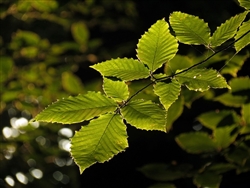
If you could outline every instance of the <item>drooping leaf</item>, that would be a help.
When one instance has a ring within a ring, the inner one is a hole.
[[[231,133],[235,130],[236,126],[225,126],[223,127],[219,127],[215,129],[213,133],[214,139],[213,139],[215,143],[219,150],[222,149],[226,148],[235,141],[236,138],[238,134],[234,133],[234,134]]]
[[[165,63],[164,71],[166,75],[173,75],[177,70],[181,70],[189,67],[193,65],[194,63],[192,59],[187,56],[183,56],[178,54],[177,55],[166,64]]]
[[[217,149],[216,145],[207,133],[203,132],[192,132],[188,133],[183,133],[177,136],[175,139],[179,146],[187,152],[196,154],[204,152],[211,152],[216,150]]]
[[[139,100],[135,100],[128,103],[125,107],[121,109],[121,112],[125,120],[130,124],[135,127],[139,129],[148,130],[157,130],[166,132],[166,111],[162,109],[157,105],[154,103],[150,101]]]
[[[236,51],[238,52],[246,46],[250,44],[250,32],[248,32],[250,27],[250,20],[249,20],[245,22],[243,22],[243,23],[240,27],[238,32],[237,33],[235,37],[235,40],[239,39],[242,36],[247,32],[249,33],[247,34],[242,38],[240,40],[236,41],[234,46],[235,46]]]
[[[175,120],[177,120],[178,116],[179,118],[182,113],[184,108],[184,100],[183,96],[179,96],[179,98],[172,104],[168,110],[167,115],[167,122],[166,129],[167,131],[171,129],[173,124]]]
[[[70,72],[67,71],[67,72],[62,73],[62,85],[65,90],[72,94],[78,94],[82,92],[83,92],[84,88],[83,90],[83,85],[79,77],[76,76]]]
[[[219,46],[228,40],[232,38],[236,34],[237,30],[237,29],[241,24],[245,18],[247,14],[246,10],[245,12],[244,12],[233,17],[232,17],[224,23],[223,23],[218,27],[217,28],[210,39],[210,46],[215,47]]]
[[[178,45],[177,41],[170,33],[168,27],[169,29],[168,23],[164,20],[159,20],[154,24],[152,25],[148,31],[142,37],[139,41],[137,51],[137,56],[140,61],[147,65],[152,72],[153,72],[174,57],[178,50]]]
[[[126,81],[136,80],[149,77],[149,71],[142,63],[137,60],[124,58],[119,58],[110,60],[90,66],[92,68],[93,68],[98,71],[104,76],[116,77]]]
[[[240,4],[240,6],[244,7],[244,8],[249,10],[250,8],[250,1],[248,0],[238,0]]]
[[[185,177],[185,176],[192,167],[190,164],[171,165],[170,164],[160,163],[152,163],[145,165],[140,168],[139,167],[139,171],[143,173],[146,177],[157,181],[171,181]]]
[[[116,101],[118,102],[122,102],[122,101],[127,99],[129,95],[128,87],[124,81],[118,81],[120,80],[115,81],[104,77],[103,88],[103,89],[107,96],[108,96],[112,98]]]
[[[206,173],[199,174],[194,177],[194,182],[197,186],[198,187],[206,187],[215,188],[219,188],[222,177],[221,175],[218,175],[214,173],[210,172],[204,172]]]
[[[173,12],[170,16],[170,24],[174,31],[176,35],[176,38],[181,42],[187,44],[201,45],[201,44],[206,46],[209,44],[210,30],[207,23],[206,23],[201,19],[196,16],[195,16],[180,12]]]
[[[154,91],[157,96],[159,96],[160,101],[161,103],[164,107],[166,111],[167,111],[172,104],[177,100],[181,90],[181,86],[177,81],[173,79],[172,82],[168,83],[161,82],[157,82],[154,86]]]
[[[240,122],[240,118],[234,111],[228,110],[224,110],[220,111],[212,111],[204,113],[203,113],[197,117],[198,121],[204,126],[210,129],[215,130],[216,130],[216,127],[221,126],[233,125],[238,123]]]
[[[225,79],[215,70],[209,69],[192,69],[188,71],[186,71],[177,75],[176,76],[177,80],[182,84],[186,85],[187,88],[191,90],[199,91],[201,92],[206,91],[210,88],[229,88],[230,90],[230,86],[227,83]]]
[[[95,117],[105,113],[114,111],[116,108],[116,103],[111,99],[105,96],[100,93],[92,92],[88,92],[87,94],[83,95],[79,95],[75,97],[70,96],[70,97],[65,99],[59,100],[51,105],[49,106],[35,117],[35,120],[39,121],[48,122],[56,122],[65,124],[70,123],[76,123],[81,122],[85,120],[88,120]]]
[[[96,119],[91,120],[89,124],[85,126],[82,126],[81,130],[76,132],[74,136],[71,140],[72,144],[71,149],[71,153],[73,158],[75,162],[79,167],[81,173],[87,168],[97,162],[102,163],[111,159],[112,157],[120,152],[124,151],[124,149],[128,147],[126,127],[122,120],[122,119],[119,115],[109,114],[105,114],[107,115],[102,115]]]
[[[74,38],[77,43],[82,45],[86,45],[89,38],[89,33],[88,29],[84,23],[85,22],[75,22],[77,23],[73,23],[71,27],[71,31]]]

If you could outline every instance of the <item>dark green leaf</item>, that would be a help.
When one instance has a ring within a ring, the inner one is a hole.
[[[199,187],[204,187],[215,188],[219,188],[222,177],[223,176],[218,175],[214,173],[208,172],[204,172],[206,173],[198,174],[198,175],[194,177],[194,183]]]

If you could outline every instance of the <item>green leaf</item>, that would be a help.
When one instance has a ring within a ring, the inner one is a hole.
[[[166,129],[167,131],[171,129],[173,124],[175,120],[177,120],[178,117],[180,117],[183,111],[184,107],[184,97],[180,96],[179,97],[173,104],[172,104],[168,110],[167,115],[167,122]]]
[[[14,62],[12,58],[7,56],[1,56],[0,59],[0,82],[3,82],[7,80],[9,75],[10,75],[11,72],[14,64]]]
[[[127,99],[129,95],[128,87],[124,81],[114,81],[110,79],[104,77],[103,88],[103,89],[107,96],[108,96],[114,99],[115,101],[120,102],[121,102]]]
[[[226,61],[225,65],[221,71],[221,74],[229,74],[233,76],[233,77],[237,77],[237,74],[238,72],[241,68],[246,60],[247,60],[248,56],[249,55],[236,55],[231,59],[228,60],[230,61]]]
[[[168,83],[158,82],[154,85],[154,91],[157,96],[159,96],[160,101],[161,103],[164,107],[166,111],[167,111],[172,104],[177,100],[181,90],[181,85],[174,79],[173,78],[172,82]]]
[[[195,16],[180,12],[173,12],[170,16],[170,24],[174,31],[176,35],[176,38],[181,42],[187,44],[193,44],[198,45],[202,44],[206,46],[209,44],[210,30],[207,23],[206,23],[201,19],[196,16]]]
[[[235,40],[239,39],[241,37],[247,32],[249,33],[247,34],[242,38],[238,41],[236,41],[234,45],[237,52],[238,52],[246,46],[250,44],[250,32],[248,32],[250,27],[250,20],[249,20],[245,22],[243,22],[243,23],[240,27],[238,32],[237,33],[235,37]]]
[[[76,76],[70,72],[63,72],[62,75],[62,85],[64,89],[68,92],[72,94],[78,94],[84,91],[83,85],[79,77]]]
[[[73,23],[71,27],[71,31],[74,38],[77,43],[82,45],[86,45],[88,41],[89,37],[89,33],[88,29],[84,23],[85,22],[75,22],[77,23]]]
[[[174,57],[178,50],[178,45],[177,41],[170,33],[168,27],[169,29],[168,23],[164,20],[159,20],[154,24],[152,25],[148,31],[142,37],[139,41],[138,45],[137,54],[138,59],[149,67],[149,69],[153,72]]]
[[[169,183],[158,183],[154,184],[148,187],[149,188],[175,188],[177,187],[173,184]]]
[[[216,150],[217,149],[215,144],[208,134],[204,132],[192,132],[188,133],[183,133],[176,137],[175,139],[176,141],[182,149],[186,150],[187,152],[196,154],[204,152],[212,152]]]
[[[242,107],[242,108],[241,112],[244,124],[246,126],[250,127],[250,103],[246,103],[248,104],[244,104]]]
[[[71,149],[71,153],[73,158],[75,162],[79,167],[81,173],[87,168],[97,162],[102,163],[111,159],[112,157],[120,152],[124,151],[124,149],[128,147],[126,127],[123,122],[121,117],[119,115],[109,114],[101,115],[99,118],[91,120],[89,124],[85,126],[82,126],[81,130],[76,132],[74,136],[71,140],[72,144]]]
[[[124,58],[121,59],[119,58],[110,60],[90,66],[92,68],[93,68],[98,71],[104,76],[116,77],[126,81],[136,80],[149,77],[149,71],[142,63],[137,60]]]
[[[50,1],[32,1],[32,6],[38,10],[42,12],[49,12],[54,10],[57,9],[58,5],[57,1],[53,0],[48,0]]]
[[[237,29],[241,24],[244,20],[247,14],[247,12],[243,12],[243,13],[237,15],[233,17],[232,17],[224,23],[223,23],[218,27],[217,28],[210,39],[210,46],[215,47],[219,46],[225,42],[230,39],[236,34],[237,30]]]
[[[181,84],[185,84],[188,89],[202,92],[206,91],[210,88],[229,88],[230,90],[230,86],[227,83],[225,79],[215,70],[209,69],[193,69],[186,71],[177,75],[176,74],[176,78]]]
[[[213,133],[214,139],[213,139],[215,143],[219,150],[224,149],[222,148],[227,148],[228,146],[234,142],[238,134],[233,134],[231,133],[235,130],[236,126],[227,126],[223,127],[220,127],[215,129]]]
[[[153,163],[145,165],[137,170],[139,170],[141,172],[148,178],[158,181],[171,181],[185,177],[188,173],[188,171],[193,167],[189,164],[171,165],[163,163]]]
[[[177,55],[166,64],[165,63],[164,71],[166,75],[173,75],[177,70],[181,70],[189,67],[193,65],[194,63],[192,59],[187,56],[183,56],[178,54]]]
[[[35,117],[35,120],[39,121],[48,122],[56,122],[65,124],[70,123],[76,123],[84,121],[84,120],[88,120],[95,117],[105,113],[114,111],[117,107],[115,102],[111,99],[108,98],[100,93],[92,92],[88,92],[87,94],[83,95],[79,95],[75,97],[71,97],[64,99],[58,101],[49,106]]]
[[[128,103],[125,107],[121,109],[121,112],[124,118],[127,122],[128,123],[135,127],[139,129],[148,130],[157,130],[166,132],[166,111],[162,109],[157,105],[150,101],[139,100],[135,100]]]
[[[204,172],[206,173],[199,174],[194,177],[194,182],[197,186],[198,187],[204,187],[215,188],[219,188],[222,177],[223,176],[218,175],[214,173],[208,172]]]
[[[248,0],[238,0],[240,4],[240,6],[244,7],[246,9],[250,9],[250,1]]]
[[[214,98],[214,101],[217,101],[227,106],[234,107],[241,107],[247,100],[247,96],[244,96],[234,95],[230,93],[225,93],[219,96]]]
[[[248,76],[244,77],[239,77],[231,79],[229,83],[232,89],[231,91],[233,95],[235,95],[248,96],[249,98],[250,86],[250,80]]]
[[[231,162],[241,165],[239,166],[244,166],[248,158],[249,160],[250,156],[249,148],[243,147],[241,146],[234,149],[234,150],[227,153],[226,152],[225,158],[230,162]]]
[[[229,171],[236,168],[237,167],[233,164],[229,163],[214,163],[210,165],[206,168],[206,171],[213,172],[211,173],[221,174]]]
[[[240,122],[240,118],[239,117],[234,111],[228,110],[223,110],[221,111],[212,111],[204,113],[203,113],[197,117],[198,121],[204,126],[210,129],[215,130],[216,130],[216,127],[221,126],[232,125],[236,124]]]

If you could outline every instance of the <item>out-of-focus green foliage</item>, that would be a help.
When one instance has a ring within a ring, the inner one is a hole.
[[[111,50],[104,39],[103,35],[112,35],[117,32],[134,30],[137,14],[134,3],[130,0],[125,2],[107,0],[103,1],[92,0],[80,1],[76,0],[66,1],[53,0],[45,1],[15,0],[4,1],[0,2],[0,19],[1,26],[0,35],[0,95],[1,99],[0,112],[1,123],[0,168],[0,186],[7,185],[17,187],[52,187],[64,185],[68,187],[79,187],[78,171],[73,164],[68,152],[69,146],[69,139],[78,125],[66,129],[60,125],[29,124],[28,121],[42,109],[52,102],[69,95],[74,95],[87,92],[85,87],[92,90],[100,90],[100,81],[95,79],[88,71],[84,71],[86,67],[101,60],[116,56],[122,56],[134,49],[130,47],[130,41],[126,41],[124,50]],[[83,84],[81,78],[89,76],[88,80]],[[79,74],[79,70],[84,73]],[[86,76],[80,74],[87,74]]]

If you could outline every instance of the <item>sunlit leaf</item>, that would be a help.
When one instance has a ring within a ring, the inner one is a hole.
[[[231,79],[229,83],[232,89],[231,91],[233,95],[235,95],[248,96],[249,98],[250,86],[250,80],[248,76],[244,77],[239,77]]]
[[[243,22],[242,26],[240,26],[239,30],[236,35],[235,38],[235,40],[239,39],[242,36],[247,32],[249,33],[247,34],[241,39],[235,42],[235,45],[234,45],[237,52],[238,52],[246,46],[250,44],[250,32],[248,32],[250,27],[250,20],[249,20],[245,22]]]
[[[216,70],[208,69],[192,69],[188,71],[186,71],[177,75],[176,76],[177,80],[182,84],[186,85],[186,86],[188,89],[202,92],[207,90],[210,88],[230,88],[226,81]]]
[[[197,117],[198,121],[204,126],[210,129],[215,130],[216,130],[216,127],[221,126],[233,125],[238,123],[240,122],[240,118],[234,111],[228,110],[224,110],[220,111],[212,111],[204,113],[203,113]]]
[[[204,187],[219,188],[222,177],[222,176],[216,174],[211,172],[204,172],[206,173],[199,174],[194,177],[194,183],[199,187]]]
[[[117,58],[93,65],[93,66],[90,67],[93,68],[98,71],[104,76],[116,77],[121,79],[125,81],[134,80],[145,78],[149,77],[149,71],[142,63],[137,60],[124,58]]]
[[[247,12],[243,12],[243,13],[237,15],[233,17],[232,17],[224,23],[223,23],[218,27],[217,28],[210,39],[210,44],[212,47],[216,47],[219,46],[225,42],[233,37],[236,33],[238,28],[245,18],[247,14]]]
[[[87,168],[97,162],[102,163],[111,159],[112,157],[120,152],[124,151],[124,149],[128,147],[126,127],[122,120],[122,119],[119,115],[109,114],[105,114],[107,115],[102,115],[98,118],[90,121],[89,125],[82,126],[81,130],[76,132],[74,136],[71,140],[72,141],[71,152],[73,158],[75,162],[79,167],[81,173]]]
[[[85,22],[75,22],[77,23],[73,23],[71,27],[71,31],[74,38],[76,42],[82,45],[86,45],[89,37],[89,33],[88,29],[84,23]]]
[[[176,137],[175,139],[179,146],[186,151],[190,153],[197,153],[208,152],[212,152],[216,150],[217,149],[216,145],[207,133],[203,132],[191,132],[189,133],[183,133]]]
[[[245,126],[246,126],[250,127],[250,103],[247,103],[242,106],[242,111],[241,112],[242,116]]]
[[[166,111],[162,109],[157,105],[150,101],[138,100],[137,100],[129,102],[123,109],[122,107],[121,111],[123,116],[126,121],[133,126],[139,129],[150,130],[157,130],[166,132]]]
[[[192,166],[188,164],[172,165],[167,164],[163,163],[152,163],[150,164],[144,165],[143,167],[139,168],[139,171],[143,173],[146,177],[157,181],[171,181],[185,177],[185,176],[192,167]]]
[[[128,87],[124,81],[114,81],[110,79],[106,78],[104,78],[103,87],[104,91],[106,94],[108,96],[112,98],[116,101],[121,102],[127,99],[129,95],[128,88]]]
[[[236,107],[241,107],[247,100],[247,96],[234,95],[230,93],[225,93],[221,95],[218,95],[220,96],[214,98],[214,99],[212,100],[217,101],[227,106]]]
[[[58,5],[57,1],[53,0],[48,0],[50,1],[46,0],[48,1],[32,1],[32,6],[38,10],[42,12],[49,12],[57,8],[58,6]]]
[[[70,97],[65,99],[59,100],[51,105],[49,106],[35,117],[35,120],[39,121],[48,122],[55,122],[67,124],[68,123],[75,123],[90,119],[105,113],[114,111],[116,108],[116,104],[113,100],[108,98],[100,93],[92,92],[88,92],[87,94],[83,95],[79,95],[75,97]]]
[[[62,85],[64,89],[68,92],[72,94],[78,94],[82,92],[83,92],[84,88],[83,90],[83,85],[79,77],[76,76],[70,72],[65,72],[63,73],[62,74]]]
[[[207,23],[206,23],[201,19],[196,16],[195,16],[180,12],[173,12],[170,16],[170,24],[174,31],[176,35],[176,38],[181,42],[187,44],[191,44],[200,45],[202,44],[206,46],[209,44],[210,30]]]
[[[173,79],[172,82],[168,83],[161,82],[157,82],[154,86],[154,91],[157,96],[159,96],[160,101],[161,103],[164,107],[166,111],[167,111],[172,104],[177,100],[181,90],[181,86],[177,81]]]
[[[248,0],[238,0],[240,4],[240,6],[244,7],[246,9],[250,9],[250,1]]]
[[[213,133],[214,139],[214,141],[216,145],[218,148],[219,149],[227,148],[228,146],[234,142],[238,134],[234,133],[235,134],[232,134],[236,127],[237,126],[226,126],[222,127],[219,127],[215,129]]]
[[[147,65],[152,72],[153,72],[174,57],[178,50],[178,45],[177,41],[170,33],[168,27],[169,29],[168,23],[164,20],[158,20],[155,24],[151,26],[149,30],[145,33],[139,41],[137,51],[137,56],[141,62],[142,62]]]

